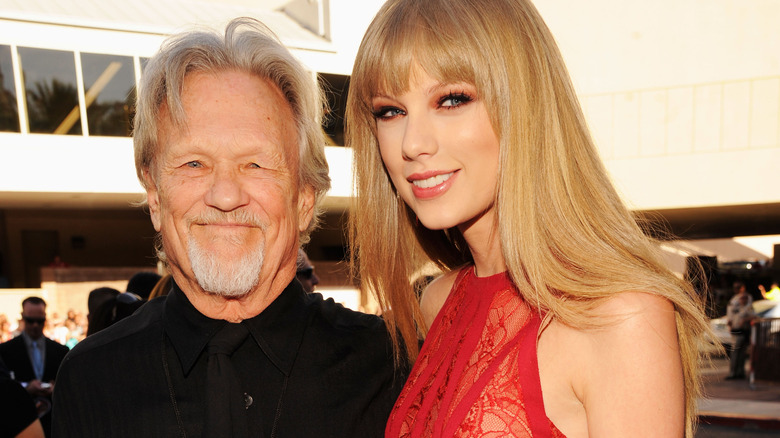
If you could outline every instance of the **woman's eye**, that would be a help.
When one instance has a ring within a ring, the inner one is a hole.
[[[470,102],[472,99],[471,97],[463,93],[451,93],[440,99],[439,104],[440,107],[451,108],[455,108]]]
[[[401,109],[394,107],[382,107],[374,110],[373,114],[376,119],[391,119],[399,115],[403,115],[405,113]]]

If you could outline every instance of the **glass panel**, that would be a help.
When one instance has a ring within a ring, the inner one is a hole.
[[[318,80],[324,92],[328,105],[328,111],[325,115],[323,122],[323,130],[328,136],[332,144],[342,146],[345,144],[344,135],[344,124],[345,108],[349,85],[349,76],[341,75],[319,73]]]
[[[130,136],[131,129],[130,116],[134,100],[134,78],[133,61],[132,57],[83,53],[81,57],[87,112],[88,129],[90,135],[116,136]]]
[[[10,46],[4,45],[0,45],[0,131],[13,132],[20,132],[19,116],[14,82],[14,78],[12,64],[11,50]]]
[[[73,52],[43,49],[19,47],[18,51],[23,74],[23,80],[26,98],[28,116],[31,133],[48,133],[78,135],[82,133],[77,93],[75,62]]]

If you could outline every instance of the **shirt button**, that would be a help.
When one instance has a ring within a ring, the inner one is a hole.
[[[253,400],[252,396],[246,393],[244,393],[245,409],[247,409],[253,404]]]

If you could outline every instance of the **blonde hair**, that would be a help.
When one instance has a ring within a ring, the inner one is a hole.
[[[443,82],[466,82],[476,86],[500,142],[499,182],[496,193],[497,229],[509,275],[524,298],[541,312],[572,327],[591,328],[609,323],[594,317],[594,310],[612,295],[627,291],[643,291],[662,296],[674,304],[686,392],[686,434],[693,434],[695,404],[701,388],[698,375],[699,343],[708,329],[701,301],[689,283],[678,278],[665,265],[657,242],[646,236],[613,187],[591,138],[563,60],[550,31],[532,4],[525,0],[390,0],[384,5],[368,29],[359,50],[352,75],[347,107],[347,145],[353,147],[357,197],[351,209],[349,228],[352,267],[360,275],[362,286],[375,294],[398,349],[414,360],[417,353],[418,332],[425,328],[411,281],[415,269],[430,260],[446,271],[472,261],[467,244],[457,229],[430,231],[421,226],[397,194],[385,170],[379,152],[371,100],[378,93],[399,94],[408,89],[411,65],[418,64],[431,76]]]
[[[219,72],[238,70],[269,81],[279,89],[289,105],[295,118],[298,140],[298,187],[311,187],[315,193],[314,213],[308,228],[300,232],[300,244],[308,242],[310,233],[318,224],[322,201],[330,187],[330,180],[324,151],[325,139],[321,126],[324,99],[313,78],[265,25],[251,18],[236,18],[228,24],[223,36],[211,30],[195,30],[172,36],[164,42],[159,52],[150,59],[144,70],[139,87],[133,136],[136,170],[141,184],[147,188],[144,172],[154,168],[154,160],[158,150],[158,127],[161,105],[166,102],[173,125],[179,129],[187,129],[181,98],[185,77],[192,72]],[[155,172],[149,174],[155,179]]]

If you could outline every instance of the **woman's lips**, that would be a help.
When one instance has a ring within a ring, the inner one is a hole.
[[[440,195],[448,190],[453,183],[457,171],[449,172],[427,172],[423,174],[412,174],[407,180],[411,183],[414,196],[420,199],[429,199]]]

